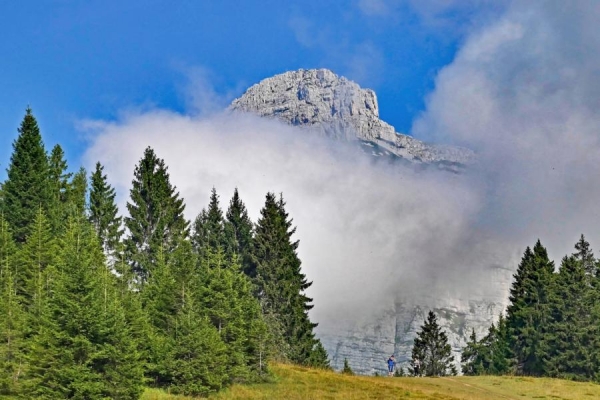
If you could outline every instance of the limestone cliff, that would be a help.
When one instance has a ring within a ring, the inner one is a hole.
[[[377,99],[374,91],[362,88],[357,84],[326,69],[312,69],[286,72],[266,79],[252,86],[239,98],[233,101],[230,108],[236,111],[250,112],[264,117],[277,118],[287,123],[316,131],[338,140],[360,140],[363,144],[379,150],[369,149],[374,156],[390,154],[415,162],[457,164],[467,164],[474,160],[473,151],[464,148],[427,144],[410,136],[397,133],[393,127],[380,119]]]

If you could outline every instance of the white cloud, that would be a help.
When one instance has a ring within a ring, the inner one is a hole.
[[[595,3],[583,1],[569,3],[550,1],[546,2],[515,2],[501,19],[477,33],[470,36],[452,64],[442,70],[436,80],[436,86],[427,103],[427,111],[414,123],[413,134],[437,141],[449,141],[465,144],[478,150],[483,160],[478,172],[488,192],[487,217],[483,219],[495,229],[529,244],[538,236],[549,245],[552,255],[558,258],[570,251],[579,233],[586,233],[599,246],[597,230],[600,220],[595,200],[600,194],[600,180],[594,172],[600,160],[600,113],[598,108],[600,88],[597,72],[600,68],[599,44],[600,35],[595,22],[600,15],[600,9]]]
[[[600,195],[600,175],[595,171],[600,162],[600,79],[600,31],[595,27],[600,13],[595,3],[577,2],[568,7],[561,2],[521,2],[512,4],[502,18],[470,35],[452,63],[440,72],[433,92],[428,99],[426,112],[414,123],[413,134],[434,140],[456,142],[477,149],[481,162],[462,176],[431,170],[417,172],[410,168],[369,163],[368,158],[344,146],[305,136],[305,132],[270,121],[225,115],[206,117],[181,115],[159,110],[132,113],[113,123],[96,123],[96,136],[86,155],[89,165],[100,159],[124,202],[135,165],[147,145],[153,146],[170,167],[171,176],[187,202],[190,219],[207,204],[210,188],[215,185],[225,206],[236,185],[255,219],[267,191],[283,192],[297,229],[303,268],[315,285],[309,294],[315,297],[314,317],[325,326],[381,309],[381,298],[396,295],[411,297],[416,292],[451,298],[490,292],[490,266],[514,268],[523,249],[539,237],[556,259],[570,251],[580,232],[589,234],[593,246],[600,247],[598,199]]]
[[[117,189],[122,210],[131,182],[133,169],[147,145],[152,146],[169,167],[172,180],[186,201],[187,215],[191,220],[207,203],[210,190],[215,185],[224,207],[237,186],[255,221],[267,191],[282,192],[298,230],[299,250],[305,272],[314,285],[309,293],[315,300],[314,316],[324,329],[347,319],[355,320],[360,315],[371,315],[397,293],[409,298],[414,291],[442,292],[460,296],[483,289],[469,283],[480,278],[479,272],[500,261],[496,253],[487,251],[489,234],[476,233],[472,228],[472,216],[478,213],[481,201],[478,191],[472,188],[467,178],[437,171],[416,171],[407,167],[372,164],[371,158],[353,147],[308,136],[306,132],[277,123],[246,116],[219,115],[208,118],[196,118],[158,110],[124,117],[121,121],[97,125],[96,138],[85,155],[88,166],[100,159],[105,165],[109,179]]]

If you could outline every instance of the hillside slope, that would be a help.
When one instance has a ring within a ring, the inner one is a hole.
[[[244,399],[356,399],[381,399],[484,400],[553,399],[575,400],[600,398],[600,385],[545,378],[503,377],[459,377],[437,378],[401,378],[346,376],[336,373],[285,365],[275,365],[273,370],[277,378],[275,383],[247,386],[237,385],[211,398],[223,400]],[[184,397],[161,395],[156,392],[148,392],[142,400],[188,400]]]

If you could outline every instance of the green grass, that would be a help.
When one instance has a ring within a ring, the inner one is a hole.
[[[587,400],[600,399],[600,385],[545,378],[509,377],[459,377],[437,378],[399,378],[348,376],[337,373],[286,365],[274,365],[272,369],[275,376],[273,383],[250,385],[236,385],[210,398],[219,400],[252,399],[318,400],[329,399],[421,399],[444,400],[509,400],[532,399],[563,400]],[[161,390],[147,389],[141,400],[191,400],[191,397],[170,395]]]
[[[509,377],[459,377],[437,378],[400,378],[345,376],[337,373],[286,365],[274,365],[272,369],[276,377],[273,383],[246,386],[236,385],[210,398],[222,400],[249,399],[312,399],[316,400],[327,399],[403,399],[468,400],[506,400],[529,399],[566,400],[584,400],[600,399],[600,385],[545,378]],[[187,400],[192,398],[180,396],[170,396],[157,390],[148,390],[142,400]]]

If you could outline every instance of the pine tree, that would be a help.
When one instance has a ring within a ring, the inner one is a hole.
[[[212,252],[216,252],[219,247],[225,251],[228,247],[225,234],[225,221],[219,203],[219,197],[214,186],[211,192],[209,205],[207,210],[202,210],[194,222],[194,232],[192,238],[194,247],[201,258],[207,256],[207,249],[211,249]]]
[[[483,371],[480,370],[480,360],[481,354],[480,345],[477,339],[476,334],[474,329],[473,329],[466,346],[463,350],[461,354],[461,372],[465,375],[480,375]]]
[[[402,377],[406,376],[406,374],[403,367],[399,367],[401,368],[397,368],[394,373],[394,377]]]
[[[598,272],[598,262],[595,258],[591,248],[589,242],[587,242],[583,234],[582,234],[579,240],[575,245],[577,252],[573,254],[573,255],[578,262],[581,263],[587,275],[591,278],[597,276]]]
[[[510,293],[510,303],[507,310],[506,322],[509,333],[511,349],[516,359],[517,373],[521,374],[538,376],[543,374],[543,365],[542,361],[543,355],[542,345],[543,331],[549,318],[549,293],[555,265],[548,258],[547,252],[538,239],[533,251],[528,247],[525,252],[514,277],[514,281]]]
[[[250,256],[252,246],[253,226],[252,222],[249,217],[245,205],[242,201],[236,188],[230,201],[226,216],[225,233],[229,251],[231,251],[239,255],[244,273],[252,278],[255,277],[255,271],[253,271]]]
[[[312,283],[307,281],[305,276],[301,271],[301,263],[297,255],[298,241],[293,241],[292,236],[295,231],[285,209],[285,203],[281,196],[278,201],[273,193],[267,193],[265,205],[261,211],[261,217],[257,224],[251,257],[256,273],[256,280],[258,295],[264,314],[271,314],[280,322],[284,341],[289,345],[288,353],[283,355],[296,363],[307,364],[318,342],[314,335],[314,328],[318,325],[311,322],[308,316],[308,311],[312,308],[311,301],[304,293]],[[314,354],[311,362],[315,363]],[[322,360],[324,365],[327,360]]]
[[[10,271],[13,276],[13,280],[15,278],[16,268],[15,263],[16,265],[17,248],[14,242],[12,233],[10,228],[4,217],[4,214],[0,212],[0,277],[9,272]]]
[[[72,177],[72,173],[67,173],[68,166],[64,156],[64,152],[59,144],[52,149],[49,159],[49,180],[50,202],[48,206],[48,215],[52,228],[52,232],[56,234],[60,233],[61,228],[64,224],[67,214],[66,208],[67,198],[67,193],[69,189],[69,181]]]
[[[87,172],[83,167],[78,172],[74,174],[69,186],[67,193],[67,205],[68,215],[72,215],[75,214],[81,216],[85,216],[86,212],[86,204],[88,187]]]
[[[309,367],[324,369],[331,369],[330,363],[329,361],[327,352],[319,339],[315,345],[313,350],[310,355],[306,363]]]
[[[99,238],[105,254],[106,254],[111,264],[115,263],[118,257],[118,251],[121,238],[124,232],[122,228],[122,219],[118,214],[118,209],[115,202],[116,192],[107,182],[107,177],[103,172],[104,168],[98,161],[90,181],[90,212],[89,219],[94,227]]]
[[[185,208],[184,202],[171,184],[168,172],[163,160],[158,158],[149,146],[145,151],[143,157],[135,168],[133,186],[130,192],[131,198],[127,205],[130,216],[125,218],[125,224],[131,235],[125,241],[127,254],[134,272],[138,275],[140,282],[146,282],[156,261],[156,254],[161,248],[167,258],[172,250],[176,247],[179,241],[189,235],[188,221],[184,217],[183,213]]]
[[[26,363],[24,347],[25,345],[24,341],[26,317],[18,295],[17,296],[15,281],[12,266],[4,264],[8,260],[4,259],[2,269],[0,276],[0,394],[8,395],[17,393],[18,389],[19,381],[26,368]]]
[[[34,219],[30,225],[30,233],[20,252],[17,262],[17,269],[15,275],[17,292],[23,297],[24,303],[35,316],[34,308],[39,307],[42,295],[41,291],[44,285],[43,282],[45,278],[44,274],[47,268],[53,265],[56,260],[57,248],[50,223],[42,207],[38,207],[37,212]]]
[[[340,372],[343,374],[350,375],[354,375],[354,373],[350,366],[347,358],[344,358],[344,362],[342,371]]]
[[[13,144],[13,151],[7,173],[7,179],[3,185],[3,194],[2,209],[6,220],[12,229],[15,240],[19,243],[23,243],[29,231],[28,226],[34,219],[37,210],[42,207],[46,210],[50,202],[50,194],[48,178],[48,159],[36,120],[30,108],[27,108],[25,116],[18,131],[19,135]]]
[[[15,266],[17,249],[13,241],[11,232],[1,213],[0,216],[0,394],[10,395],[17,392],[19,380],[24,371],[26,365],[24,347],[24,340],[26,316],[16,289],[16,270]]]
[[[445,376],[451,374],[456,374],[451,348],[448,342],[447,334],[438,326],[436,315],[430,310],[428,316],[424,324],[414,340],[414,344],[412,352],[411,366],[414,374],[418,376]]]
[[[28,379],[24,384],[24,395],[29,398],[71,398],[102,399],[106,398],[135,399],[139,398],[142,388],[141,364],[124,317],[124,311],[117,295],[118,291],[112,274],[106,274],[107,267],[99,244],[92,228],[79,217],[72,217],[67,223],[67,228],[61,240],[61,250],[52,291],[43,308],[40,332],[33,338]]]
[[[597,368],[594,362],[594,354],[591,348],[591,344],[595,338],[590,311],[592,307],[591,301],[593,292],[588,283],[585,264],[573,256],[565,256],[555,280],[550,307],[551,317],[545,337],[545,345],[546,353],[544,369],[547,374],[554,377],[585,379],[592,379],[595,375]]]
[[[208,318],[219,333],[221,338],[228,348],[229,370],[230,377],[236,382],[246,382],[258,380],[266,371],[267,362],[266,341],[266,329],[257,300],[253,297],[250,281],[241,271],[236,258],[231,261],[226,258],[220,247],[215,254],[209,249],[209,254],[202,260],[201,271],[198,293],[200,312]]]
[[[229,381],[228,371],[229,365],[229,359],[227,349],[215,327],[205,318],[199,314],[192,296],[188,294],[185,307],[177,315],[177,329],[173,348],[168,357],[169,361],[169,369],[172,374],[172,384],[170,388],[173,393],[179,394],[206,396],[211,393],[218,391],[227,385]]]

